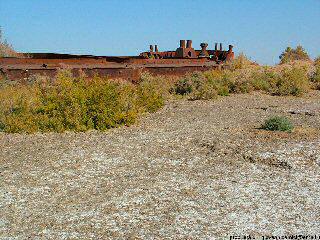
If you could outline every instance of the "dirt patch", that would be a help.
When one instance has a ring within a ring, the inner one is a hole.
[[[20,135],[0,134],[0,207],[0,238],[39,239],[186,239],[223,239],[234,234],[269,235],[300,234],[318,234],[320,229],[320,176],[319,172],[320,164],[320,93],[314,92],[305,98],[275,97],[255,93],[251,95],[237,95],[221,98],[215,101],[171,101],[159,112],[144,116],[137,125],[103,132]],[[265,119],[274,115],[287,116],[297,127],[293,133],[276,133],[258,129]],[[293,114],[289,111],[311,112],[317,114]]]

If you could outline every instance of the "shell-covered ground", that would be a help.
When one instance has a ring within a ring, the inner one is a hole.
[[[168,102],[159,112],[145,116],[134,126],[115,129],[104,132],[35,134],[31,135],[0,133],[0,239],[228,239],[233,235],[249,235],[253,236],[302,234],[307,235],[320,234],[320,92],[313,92],[303,98],[266,96],[259,93],[229,96],[212,101],[196,101],[176,100]],[[264,120],[273,115],[287,116],[296,126],[292,133],[272,132],[259,129]]]

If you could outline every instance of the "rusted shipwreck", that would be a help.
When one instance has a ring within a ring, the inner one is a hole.
[[[201,50],[194,50],[191,40],[180,40],[180,45],[175,51],[159,51],[158,46],[150,45],[149,51],[140,53],[139,56],[104,56],[78,55],[47,53],[26,53],[24,58],[0,58],[0,76],[10,80],[17,80],[21,81],[29,79],[33,75],[45,75],[53,78],[60,69],[70,69],[76,76],[80,72],[85,73],[88,77],[96,75],[103,76],[107,76],[110,78],[119,78],[134,81],[138,80],[142,72],[147,71],[154,75],[167,75],[180,76],[188,72],[203,71],[214,69],[228,68],[230,60],[234,58],[233,46],[230,44],[228,50],[223,50],[221,43],[216,43],[214,50],[207,49],[208,43],[200,43]]]

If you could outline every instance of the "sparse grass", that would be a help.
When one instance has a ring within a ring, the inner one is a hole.
[[[279,116],[275,116],[266,120],[262,126],[260,127],[263,129],[270,131],[280,131],[291,132],[293,129],[293,125],[290,121],[290,120],[285,117]]]

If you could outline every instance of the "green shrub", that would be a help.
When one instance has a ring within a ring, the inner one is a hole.
[[[302,60],[310,60],[310,58],[308,54],[305,50],[301,45],[299,45],[294,49],[290,48],[292,47],[287,47],[283,53],[279,56],[281,65],[282,64],[287,63],[293,62],[291,61]]]
[[[252,83],[249,81],[243,81],[239,80],[241,81],[235,81],[229,84],[230,92],[232,93],[249,93],[253,91],[254,89]]]
[[[208,85],[214,89],[218,95],[223,96],[228,96],[230,92],[228,79],[223,71],[213,70],[214,71],[210,71],[204,72],[204,75],[208,82]]]
[[[34,130],[36,124],[34,120],[34,116],[31,110],[32,109],[37,106],[38,103],[34,96],[35,96],[35,89],[29,86],[19,85],[5,85],[0,90],[0,124],[3,131],[14,132],[18,132],[28,128],[28,132]]]
[[[271,81],[271,87],[270,92],[275,95],[288,95],[299,96],[307,92],[310,88],[310,83],[307,74],[306,70],[300,67],[291,67],[293,68],[289,68],[282,70],[280,74]]]
[[[306,62],[296,62],[290,65],[281,65],[270,67],[251,66],[247,68],[241,69],[218,71],[209,71],[202,73],[198,72],[192,74],[188,74],[179,80],[176,84],[173,92],[179,95],[186,95],[190,99],[210,99],[214,98],[218,95],[225,96],[231,93],[249,93],[254,90],[259,90],[274,95],[287,95],[300,96],[309,91],[311,86],[310,82],[310,78],[314,86],[319,87],[319,67],[315,73],[314,73],[312,78],[309,77],[310,73],[310,63]]]
[[[200,72],[197,72],[192,74],[188,77],[191,83],[191,91],[188,97],[189,100],[206,100],[213,99],[217,97],[217,92],[213,85],[213,83],[209,81],[208,80],[204,75],[204,74]]]
[[[217,96],[217,92],[212,83],[212,82],[208,81],[208,80],[203,73],[199,72],[193,72],[195,73],[188,74],[180,79],[175,85],[174,88],[174,92],[179,95],[187,95],[188,100],[198,100],[203,99],[203,100],[216,98],[215,97]]]
[[[6,132],[34,132],[38,131],[42,132],[53,131],[57,132],[70,131],[85,131],[91,129],[104,130],[124,125],[130,125],[134,123],[139,115],[144,112],[154,112],[164,105],[164,99],[160,91],[157,90],[157,84],[152,81],[144,81],[137,85],[125,82],[113,81],[97,77],[90,79],[83,77],[74,78],[69,72],[60,72],[53,83],[45,81],[34,84],[26,85],[8,86],[0,90],[0,98],[1,102],[0,111],[0,125],[2,130]]]
[[[199,87],[200,86],[198,86],[201,80],[203,81],[204,79],[203,75],[199,72],[199,73],[198,72],[191,74],[187,74],[187,75],[179,79],[177,83],[175,84],[174,88],[174,92],[179,95],[185,95],[189,94],[193,91]]]
[[[213,70],[214,71],[201,72],[197,72],[190,74],[188,74],[177,81],[174,87],[174,93],[181,95],[186,95],[189,100],[213,99],[217,97],[217,95],[225,96],[229,95],[230,91],[229,86],[230,85],[229,78],[225,72],[221,71]]]
[[[246,69],[240,69],[233,71],[226,71],[224,75],[224,81],[228,84],[229,92],[232,93],[248,93],[254,90],[253,88],[252,81],[252,70],[253,69],[250,68]]]
[[[293,129],[293,125],[287,118],[279,116],[275,116],[270,118],[265,121],[261,128],[266,130],[273,131],[282,131],[291,132]]]
[[[140,82],[137,88],[138,98],[138,105],[142,107],[144,111],[151,112],[155,112],[162,107],[163,107],[165,98],[168,91],[169,91],[169,87],[167,87],[167,82],[166,84],[165,80],[160,77],[154,77],[152,76],[148,73],[143,73],[141,76]]]
[[[231,93],[249,93],[254,90],[259,90],[274,95],[286,96],[287,95],[300,96],[309,91],[312,84],[316,89],[320,89],[319,73],[320,64],[313,68],[311,62],[301,61],[297,61],[290,64],[284,64],[271,67],[252,65],[246,68],[240,69],[217,71],[209,71],[202,73],[198,73],[188,74],[179,80],[176,84],[173,92],[179,95],[185,95],[190,99],[211,99],[218,95],[225,96]],[[313,70],[315,67],[316,71]]]
[[[252,74],[252,85],[254,89],[255,90],[259,90],[267,92],[271,91],[270,90],[271,85],[278,77],[278,75],[273,71],[268,68],[263,68],[262,71],[257,71]]]

